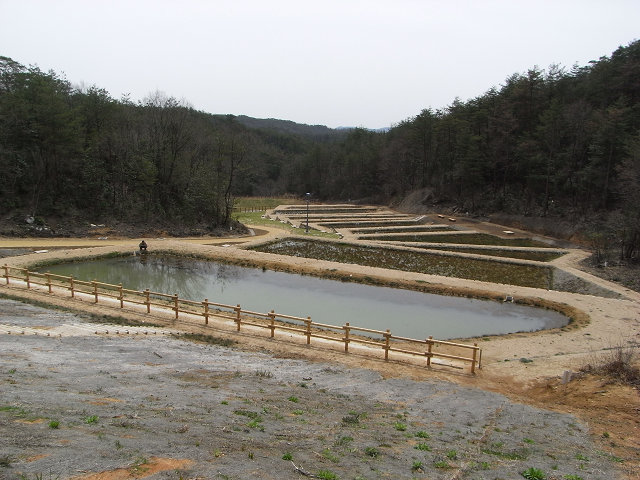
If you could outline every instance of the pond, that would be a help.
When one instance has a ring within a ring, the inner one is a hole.
[[[316,322],[340,325],[348,322],[356,326],[379,330],[391,329],[392,334],[420,339],[430,336],[439,339],[446,339],[556,328],[567,324],[568,318],[556,312],[508,303],[436,295],[406,290],[330,280],[309,276],[244,267],[215,262],[149,254],[144,255],[56,265],[47,267],[46,271],[85,280],[94,280],[114,284],[122,283],[126,288],[141,290],[148,288],[152,291],[178,295],[183,298],[199,301],[205,300],[232,305],[240,304],[243,309],[262,312],[273,310],[282,314],[304,317],[309,316]]]

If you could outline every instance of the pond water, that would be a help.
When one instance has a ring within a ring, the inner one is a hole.
[[[114,284],[122,283],[126,288],[176,294],[183,298],[199,301],[206,299],[213,302],[232,305],[240,304],[243,309],[261,312],[274,310],[278,313],[302,317],[310,316],[314,322],[342,325],[347,322],[353,325],[378,330],[390,329],[393,334],[419,339],[431,336],[438,339],[445,339],[518,332],[560,327],[567,324],[568,318],[556,312],[508,303],[435,295],[413,291],[330,280],[309,276],[244,267],[215,262],[166,256],[144,255],[58,265],[47,267],[47,271],[84,280],[94,280]]]

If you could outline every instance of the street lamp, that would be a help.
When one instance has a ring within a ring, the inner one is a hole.
[[[310,232],[309,231],[309,205],[311,194],[312,193],[307,192],[305,196],[306,198],[306,233]]]

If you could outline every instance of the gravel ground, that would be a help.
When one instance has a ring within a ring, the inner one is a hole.
[[[399,378],[383,378],[378,372],[287,358],[156,335],[119,336],[91,335],[46,336],[46,330],[63,324],[87,327],[84,317],[0,299],[0,324],[41,329],[44,335],[15,335],[0,329],[0,479],[106,479],[139,478],[168,479],[284,479],[303,478],[294,465],[316,478],[363,479],[389,478],[470,479],[518,479],[527,468],[541,469],[548,479],[616,479],[615,460],[592,445],[585,426],[572,416],[514,403],[502,395],[432,379],[417,381]]]

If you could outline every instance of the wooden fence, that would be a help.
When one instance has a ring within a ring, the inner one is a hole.
[[[26,269],[3,265],[3,276],[7,286],[13,280],[17,280],[16,286],[25,285],[28,290],[33,286],[44,287],[49,294],[59,294],[67,290],[72,298],[79,294],[90,297],[97,304],[100,298],[119,303],[120,308],[125,308],[125,304],[143,306],[150,315],[152,310],[173,311],[174,318],[179,320],[180,314],[202,317],[204,325],[208,325],[212,316],[232,319],[238,332],[245,326],[268,330],[271,338],[275,338],[276,331],[288,332],[306,337],[307,345],[311,344],[311,338],[321,339],[327,342],[342,343],[345,353],[349,353],[349,348],[352,343],[383,350],[386,362],[392,352],[412,356],[424,357],[429,368],[433,359],[455,360],[470,364],[471,374],[475,373],[475,368],[481,368],[481,358],[482,350],[476,344],[472,345],[436,340],[431,337],[421,340],[392,335],[389,329],[384,331],[369,329],[351,325],[347,323],[341,326],[313,322],[309,316],[305,318],[277,313],[273,311],[266,313],[256,312],[242,309],[240,305],[230,305],[212,302],[207,299],[201,302],[181,298],[177,295],[153,292],[148,289],[140,291],[124,288],[121,284],[116,285],[95,281],[84,281],[56,274],[33,272]]]
[[[241,213],[256,212],[263,212],[267,211],[270,207],[264,206],[234,206],[233,208],[233,212]]]

